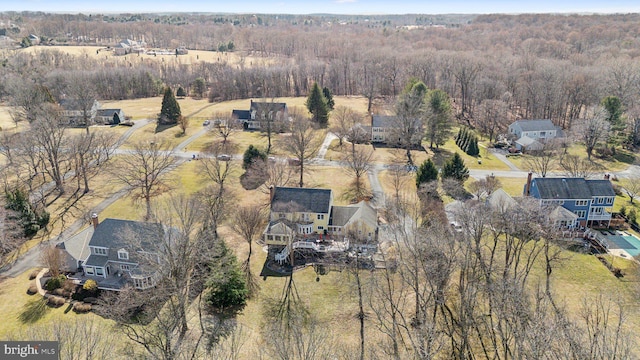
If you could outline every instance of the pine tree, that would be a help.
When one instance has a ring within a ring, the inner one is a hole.
[[[331,92],[329,88],[328,87],[324,87],[323,90],[323,96],[325,97],[327,105],[330,110],[333,110],[335,105],[335,103]]]
[[[328,118],[329,108],[320,88],[317,83],[314,83],[306,101],[306,106],[309,111],[312,115],[312,120],[321,126],[326,127],[328,122]]]
[[[259,159],[263,161],[267,161],[267,154],[256,147],[249,145],[243,156],[243,161],[242,168],[246,170],[250,168],[256,159]]]
[[[162,124],[176,124],[181,115],[180,107],[170,87],[166,87],[164,93],[160,115],[158,120]]]
[[[479,155],[478,139],[477,138],[474,134],[471,138],[471,140],[468,147],[467,154],[471,156],[475,156]]]
[[[469,176],[469,171],[464,163],[464,161],[457,152],[444,164],[442,171],[442,178],[452,178],[461,182],[465,181]]]
[[[438,176],[438,170],[432,160],[428,159],[421,164],[418,169],[416,173],[416,184],[418,188],[421,184],[437,180]]]
[[[176,96],[179,97],[184,97],[186,96],[186,92],[182,86],[181,86],[177,89],[176,94]]]
[[[213,245],[213,258],[210,264],[210,275],[206,283],[207,290],[206,295],[206,301],[215,308],[221,311],[231,308],[244,306],[249,295],[244,276],[237,261],[235,254],[231,251],[222,239],[216,239]]]

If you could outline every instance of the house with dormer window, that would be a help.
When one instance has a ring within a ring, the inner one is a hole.
[[[155,243],[159,241],[165,241],[166,233],[164,228],[161,224],[107,218],[100,223],[95,213],[92,217],[92,225],[59,245],[66,255],[65,270],[76,273],[71,279],[79,280],[81,284],[88,279],[96,280],[99,289],[118,291],[128,284],[140,290],[154,287],[160,277],[157,273],[159,257],[154,255]]]
[[[308,188],[272,187],[270,191],[270,210],[269,221],[263,233],[263,240],[268,245],[270,253],[277,252],[275,259],[280,262],[284,261],[294,248],[318,254],[336,252],[345,252],[349,247],[350,240],[365,243],[376,243],[378,234],[377,217],[377,211],[365,201],[356,204],[345,206],[337,206],[333,204],[333,193],[331,189]]]
[[[529,196],[539,199],[541,206],[550,206],[555,205],[560,206],[575,215],[575,225],[582,227],[608,227],[611,221],[615,196],[615,192],[609,179],[596,180],[580,178],[532,178],[530,173],[523,192],[525,196]],[[569,221],[568,212],[562,212],[564,220]]]

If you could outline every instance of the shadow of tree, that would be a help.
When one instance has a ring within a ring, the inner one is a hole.
[[[22,311],[18,317],[20,321],[24,324],[32,324],[36,322],[43,317],[46,313],[48,309],[47,302],[45,298],[40,298],[40,297],[25,304]]]
[[[155,132],[156,134],[172,128],[177,126],[178,125],[177,123],[167,124],[162,124],[158,123],[156,127]]]
[[[434,151],[434,156],[433,154],[432,160],[436,166],[436,167],[441,168],[448,159],[452,156],[453,156],[453,152],[450,151],[442,148],[441,148]]]

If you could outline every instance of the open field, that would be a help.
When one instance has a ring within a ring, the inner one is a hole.
[[[113,63],[121,65],[138,65],[150,61],[172,63],[187,65],[193,65],[201,62],[214,63],[225,63],[233,65],[242,65],[246,67],[260,67],[276,63],[281,63],[286,60],[280,58],[276,59],[267,57],[247,56],[242,51],[234,52],[222,52],[199,50],[189,50],[188,54],[175,56],[175,54],[167,55],[139,54],[130,54],[119,56],[101,46],[32,46],[25,49],[15,50],[31,54],[35,54],[46,51],[60,51],[71,55],[103,60],[108,63]],[[175,51],[175,49],[169,49],[169,51]],[[147,50],[150,50],[149,45]]]
[[[627,168],[636,161],[636,155],[625,150],[618,149],[615,156],[605,159],[601,159],[596,156],[595,151],[592,157],[592,161],[596,171],[603,172],[606,170],[614,172],[623,170]],[[515,165],[522,170],[528,170],[527,161],[532,155],[522,154],[524,155],[509,157],[509,160]],[[573,143],[567,150],[567,154],[575,155],[585,159],[588,158],[583,144],[577,143]],[[555,172],[562,172],[563,170],[558,161],[555,161],[550,171]]]

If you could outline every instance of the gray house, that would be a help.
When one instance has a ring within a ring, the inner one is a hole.
[[[83,283],[89,279],[95,280],[101,289],[117,291],[129,284],[138,289],[145,289],[155,286],[160,274],[156,273],[158,266],[148,266],[158,261],[154,244],[159,241],[165,241],[166,233],[161,224],[107,218],[100,223],[96,214],[92,218],[93,225],[70,238],[57,246],[66,254],[64,270],[77,273],[69,277]]]
[[[77,126],[91,125],[95,122],[97,113],[101,106],[99,102],[95,100],[84,102],[83,100],[75,99],[62,99],[59,103],[63,110],[62,115],[66,118],[68,125]],[[89,124],[85,124],[85,117],[88,123]]]
[[[561,129],[553,124],[552,120],[546,119],[540,120],[519,120],[508,126],[508,133],[516,139],[516,148],[519,150],[527,149],[532,150],[537,150],[541,149],[543,143],[550,139],[563,137],[564,135]]]
[[[277,127],[283,126],[289,118],[287,103],[263,102],[258,102],[251,100],[249,110],[232,110],[232,118],[236,119],[239,123],[242,123],[245,130],[257,130],[261,129],[265,121],[269,121],[274,123],[278,123]]]
[[[95,122],[98,124],[111,125],[115,125],[119,124],[125,120],[125,115],[122,109],[98,109],[95,118]]]

